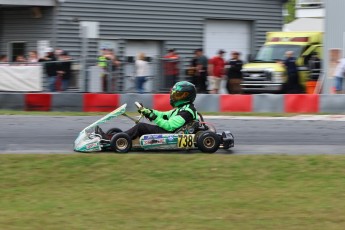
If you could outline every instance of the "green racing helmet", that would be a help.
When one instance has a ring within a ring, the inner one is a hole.
[[[171,90],[170,95],[170,102],[171,106],[175,107],[179,107],[186,104],[191,103],[193,103],[196,97],[196,90],[195,85],[189,82],[185,81],[181,81],[176,83]]]

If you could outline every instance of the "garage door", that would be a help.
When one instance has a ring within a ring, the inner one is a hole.
[[[126,44],[126,48],[125,53],[126,56],[130,56],[135,57],[141,52],[145,53],[147,57],[156,58],[156,57],[161,55],[161,42],[159,41],[139,40],[128,40]]]
[[[126,63],[124,67],[124,72],[126,77],[125,86],[125,91],[130,92],[135,92],[135,80],[134,82],[135,70],[134,62],[136,59],[138,54],[141,52],[145,53],[145,54],[148,59],[150,67],[150,77],[144,86],[146,92],[153,92],[155,88],[154,81],[157,75],[157,71],[158,67],[157,66],[158,62],[157,58],[161,56],[162,50],[162,44],[160,41],[140,40],[127,40],[125,50],[125,59]]]
[[[204,33],[204,49],[207,56],[211,57],[215,55],[219,49],[223,49],[227,52],[226,59],[229,59],[229,52],[235,50],[241,52],[241,58],[246,59],[247,55],[250,54],[252,31],[251,22],[246,21],[230,20],[207,20],[206,23]]]

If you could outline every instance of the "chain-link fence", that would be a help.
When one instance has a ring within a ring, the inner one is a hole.
[[[137,68],[135,60],[131,58],[128,58],[122,62],[121,58],[115,65],[114,61],[108,60],[100,60],[91,59],[87,60],[87,70],[84,77],[80,76],[80,84],[85,84],[85,91],[90,92],[124,93],[138,93],[139,91],[137,84]],[[145,76],[144,93],[160,93],[169,92],[169,91],[176,81],[184,80],[188,79],[185,74],[186,70],[183,66],[184,63],[179,59],[166,59],[156,57],[158,58],[149,58],[147,61],[149,75]]]
[[[29,84],[34,72],[36,84],[40,87],[36,87],[31,90],[25,87],[21,90],[16,90],[16,88],[0,88],[0,91],[47,91],[88,92],[125,93],[135,93],[139,92],[137,84],[137,68],[135,60],[131,59],[121,60],[103,60],[99,58],[90,58],[85,60],[49,61],[32,63],[22,62],[21,63],[13,62],[0,63],[0,67],[7,70],[1,73],[0,85],[5,85],[4,74],[9,73],[8,78],[12,74],[16,74],[17,84]],[[172,59],[156,57],[146,59],[149,73],[145,80],[143,93],[165,93],[169,91],[175,82],[182,80],[191,80],[185,74],[188,67],[184,67],[188,62],[183,61],[183,59]],[[68,63],[66,71],[63,66]],[[27,81],[20,81],[27,77]],[[31,70],[36,68],[36,73]]]

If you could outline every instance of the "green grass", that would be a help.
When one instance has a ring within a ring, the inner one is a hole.
[[[151,230],[155,229],[174,230],[186,229],[190,230],[259,229],[269,230],[284,229],[319,230],[345,229],[345,156],[340,155],[296,156],[272,155],[258,156],[214,155],[195,154],[191,155],[175,154],[137,154],[121,155],[117,154],[85,155],[0,155],[0,229],[12,230],[51,229],[90,229]]]

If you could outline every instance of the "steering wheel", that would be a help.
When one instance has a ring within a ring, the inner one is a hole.
[[[138,108],[138,112],[141,114],[139,118],[136,120],[137,119],[130,117],[132,116],[129,116],[125,113],[121,114],[126,117],[127,117],[131,120],[135,122],[137,125],[140,121],[144,116],[144,115],[140,113],[140,112],[139,110],[144,107],[143,106],[141,103],[137,102],[135,102],[136,107]]]
[[[139,122],[144,116],[144,115],[140,113],[140,109],[142,109],[144,106],[141,104],[143,103],[135,102],[136,108],[137,106],[138,111],[140,114],[140,116],[138,120],[137,119],[136,123],[140,123]]]
[[[141,103],[137,102],[135,102],[135,104],[139,111],[141,108],[143,108],[143,105]]]

